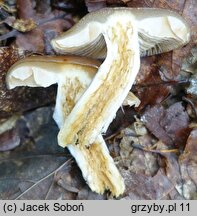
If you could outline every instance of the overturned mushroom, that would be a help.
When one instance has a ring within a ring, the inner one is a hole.
[[[80,58],[72,56],[57,57],[42,57],[32,56],[19,61],[10,68],[7,75],[7,86],[11,89],[17,86],[46,87],[58,82],[58,87],[56,100],[56,104],[53,116],[60,129],[61,128],[65,120],[79,99],[91,82],[100,64],[99,62],[85,58]],[[108,188],[114,196],[119,196],[124,190],[124,182],[115,165],[113,160],[110,156],[103,137],[99,135],[93,144],[88,148],[82,145],[68,145],[68,149],[75,158],[82,172],[84,178],[87,182],[92,190],[102,194]],[[128,104],[134,100],[129,93],[129,98],[124,102]]]
[[[70,53],[89,56],[96,58],[102,58],[106,56],[105,60],[99,68],[97,73],[93,81],[87,90],[77,103],[68,117],[60,131],[58,138],[61,146],[80,143],[82,145],[90,146],[97,138],[99,134],[104,133],[115,116],[116,112],[123,102],[131,87],[134,82],[140,66],[140,55],[150,55],[168,51],[183,45],[188,42],[190,34],[188,26],[182,17],[176,13],[171,11],[160,9],[141,9],[119,8],[108,8],[88,14],[78,23],[68,31],[52,41],[52,45],[57,52],[64,53]]]

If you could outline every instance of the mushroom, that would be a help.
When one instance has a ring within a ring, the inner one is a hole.
[[[68,31],[61,36],[51,41],[55,51],[65,54],[69,53],[73,54],[89,56],[96,58],[105,58],[104,62],[100,65],[89,60],[80,59],[79,57],[69,57],[71,62],[59,60],[64,57],[53,57],[46,59],[46,57],[31,61],[25,73],[19,77],[20,70],[16,68],[24,68],[18,64],[11,68],[9,72],[7,81],[10,87],[17,86],[10,80],[19,81],[19,85],[28,84],[35,86],[47,86],[58,81],[58,90],[54,118],[60,128],[58,139],[59,145],[63,147],[67,146],[81,168],[84,177],[92,190],[102,194],[105,189],[109,189],[115,197],[123,193],[125,188],[123,180],[110,156],[101,134],[105,132],[108,126],[115,116],[118,109],[121,105],[128,94],[131,87],[139,70],[140,64],[140,55],[150,55],[168,51],[184,44],[189,40],[189,32],[188,27],[184,20],[175,13],[159,9],[147,9],[107,8],[87,15],[81,21]],[[88,84],[83,80],[87,75],[80,76],[90,69],[92,64],[95,64],[93,68],[98,71]],[[54,74],[49,76],[49,81],[45,82],[42,74],[49,74]],[[72,69],[78,71],[74,77],[68,71]],[[131,104],[133,96],[130,92],[127,103]],[[154,27],[154,21],[157,25],[157,32]],[[79,74],[79,64],[82,71]],[[74,62],[71,58],[75,58]],[[64,66],[68,63],[69,66]]]
[[[51,41],[52,46],[56,51],[64,54],[69,53],[80,55],[90,56],[94,58],[102,58],[106,57],[93,80],[88,88],[77,103],[66,120],[58,135],[58,141],[60,145],[64,147],[69,144],[75,144],[79,143],[86,146],[90,146],[97,138],[100,134],[105,133],[109,125],[115,116],[118,109],[123,102],[134,82],[140,66],[140,56],[157,54],[162,52],[166,52],[183,45],[189,41],[190,35],[188,26],[184,19],[176,13],[171,11],[160,9],[142,9],[120,8],[107,8],[88,14],[84,17],[71,29]]]
[[[63,125],[65,120],[81,96],[89,86],[100,64],[98,61],[83,57],[69,56],[32,56],[21,60],[14,64],[9,70],[7,74],[7,85],[10,90],[18,86],[43,87],[47,87],[55,83],[58,84],[56,103],[53,117],[60,129]],[[111,191],[112,195],[117,196],[123,193],[125,187],[124,182],[110,155],[101,133],[88,149],[85,145],[73,145],[71,144],[67,146],[69,150],[76,160],[82,172],[84,178],[92,190],[98,193],[102,193],[107,189]],[[129,94],[127,100],[125,100],[125,105],[132,105],[133,102],[139,102],[135,97]]]
[[[106,57],[107,50],[106,45],[106,27],[108,20],[109,16],[114,16],[122,14],[128,14],[128,16],[134,16],[136,24],[138,28],[138,33],[140,48],[140,56],[147,56],[161,53],[170,51],[184,45],[189,41],[190,37],[190,29],[186,21],[177,13],[169,10],[156,8],[124,8],[120,7],[118,8],[105,8],[88,14],[84,17],[75,25],[69,30],[59,36],[51,41],[53,47],[58,53],[67,54],[71,53],[76,55],[85,56],[89,56],[93,58],[100,58],[102,59]]]

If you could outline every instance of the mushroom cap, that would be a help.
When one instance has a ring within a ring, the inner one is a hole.
[[[111,15],[115,13],[120,14],[130,14],[136,18],[138,29],[138,33],[140,45],[140,56],[147,56],[161,53],[170,51],[184,45],[189,41],[190,37],[190,29],[185,19],[175,12],[168,10],[164,9],[152,8],[125,8],[119,7],[117,8],[105,8],[88,14],[84,17],[75,25],[69,30],[64,33],[51,41],[52,46],[57,52],[67,54],[75,54],[85,56],[89,56],[95,58],[104,58],[106,55],[106,46],[102,32],[103,26],[107,18]]]
[[[43,87],[47,87],[53,84],[57,83],[65,77],[75,78],[76,77],[80,77],[85,83],[88,76],[92,78],[95,74],[97,70],[100,65],[100,61],[93,60],[85,57],[69,56],[31,56],[20,60],[13,65],[9,70],[6,77],[6,82],[9,89],[15,88],[17,86]]]

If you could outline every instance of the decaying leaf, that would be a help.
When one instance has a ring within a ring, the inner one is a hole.
[[[6,23],[14,28],[11,32],[6,32],[1,36],[1,40],[3,40],[11,38],[16,37],[16,39],[12,44],[16,45],[18,48],[35,52],[43,53],[45,50],[45,32],[48,31],[53,32],[53,37],[57,36],[60,33],[64,30],[70,28],[74,23],[72,14],[68,14],[62,11],[58,10],[47,10],[50,5],[50,1],[45,2],[45,6],[48,5],[48,7],[43,7],[40,3],[39,5],[39,1],[34,3],[34,1],[28,0],[25,1],[17,0],[17,17],[10,16],[6,17],[3,22]]]
[[[32,19],[15,19],[15,17],[8,17],[5,21],[4,19],[4,23],[8,24],[8,25],[17,30],[21,32],[27,32],[32,30],[37,27],[37,23]]]
[[[0,134],[0,151],[6,151],[11,150],[17,147],[20,143],[20,137],[18,135],[16,130],[12,129],[12,130],[7,131],[2,134]]]
[[[174,145],[172,144],[178,145],[180,146],[184,144],[186,139],[187,139],[189,130],[188,131],[189,119],[188,115],[185,111],[183,105],[179,102],[172,105],[166,110],[162,106],[158,105],[151,108],[146,111],[143,117],[143,121],[144,121],[147,127],[157,138],[161,140],[165,143],[169,145]]]
[[[184,197],[187,199],[197,199],[197,159],[196,155],[197,149],[197,129],[194,129],[190,134],[189,138],[188,138],[185,150],[179,159],[181,173],[183,180],[183,184],[182,188]]]
[[[197,48],[196,46],[192,48],[190,55],[186,58],[184,60],[181,69],[181,75],[184,76],[185,79],[188,79],[189,85],[186,89],[187,93],[191,95],[191,97],[196,97],[197,95]]]
[[[172,90],[172,87],[163,83],[167,80],[160,74],[160,69],[157,63],[157,59],[154,55],[154,57],[149,57],[142,59],[142,65],[139,73],[136,80],[137,80],[137,84],[133,89],[134,92],[141,102],[137,110],[142,110],[148,105],[153,105],[158,104],[165,100],[169,95]]]
[[[144,126],[145,125],[141,125],[141,131],[143,130],[144,131],[143,135],[138,134],[135,128],[135,123],[130,127],[132,128],[125,128],[125,129],[121,131],[122,138],[120,144],[120,158],[115,158],[118,163],[119,167],[129,170],[135,173],[138,173],[150,176],[154,175],[157,172],[158,168],[157,160],[157,156],[155,153],[155,155],[150,152],[146,152],[135,147],[138,145],[145,148],[151,148],[155,142],[155,139],[148,134]]]
[[[58,129],[52,117],[53,109],[49,107],[40,108],[35,111],[30,112],[21,117],[17,122],[16,127],[19,132],[18,134],[21,140],[20,146],[12,151],[8,151],[6,155],[0,154],[0,198],[3,199],[65,199],[67,200],[72,199],[96,199],[99,197],[103,199],[106,195],[100,196],[94,193],[92,193],[83,180],[80,170],[72,160],[68,152],[64,152],[62,148],[58,147],[56,137]]]
[[[154,177],[143,175],[145,174],[137,174],[133,172],[125,170],[122,170],[121,174],[122,174],[125,180],[127,191],[125,192],[125,196],[123,196],[123,199],[140,200],[138,199],[149,200],[153,200],[157,199],[160,200],[165,199],[163,200],[170,199],[183,199],[183,197],[176,190],[172,182],[167,177],[162,169],[160,169]]]

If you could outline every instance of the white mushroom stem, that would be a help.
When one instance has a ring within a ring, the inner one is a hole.
[[[83,146],[89,146],[96,141],[101,133],[104,133],[115,116],[118,109],[121,105],[126,97],[134,82],[140,66],[140,59],[138,39],[137,28],[134,17],[129,13],[123,12],[115,12],[109,16],[103,25],[100,23],[94,23],[94,26],[100,29],[105,39],[107,46],[107,56],[104,62],[99,68],[97,73],[89,87],[79,100],[66,120],[58,135],[58,144],[64,147],[67,145],[80,143]]]
[[[100,134],[95,141],[88,147],[79,143],[74,145],[73,144],[67,145],[68,149],[75,159],[82,172],[84,178],[91,189],[91,190],[102,194],[106,190],[111,191],[112,195],[117,197],[123,193],[125,188],[124,182],[111,156],[110,155],[103,137]],[[61,85],[59,82],[55,109],[53,118],[61,129],[66,119],[69,115],[77,101],[81,97],[91,81],[91,79],[87,79],[85,83],[82,88],[80,80],[73,80],[66,78],[62,78]]]

